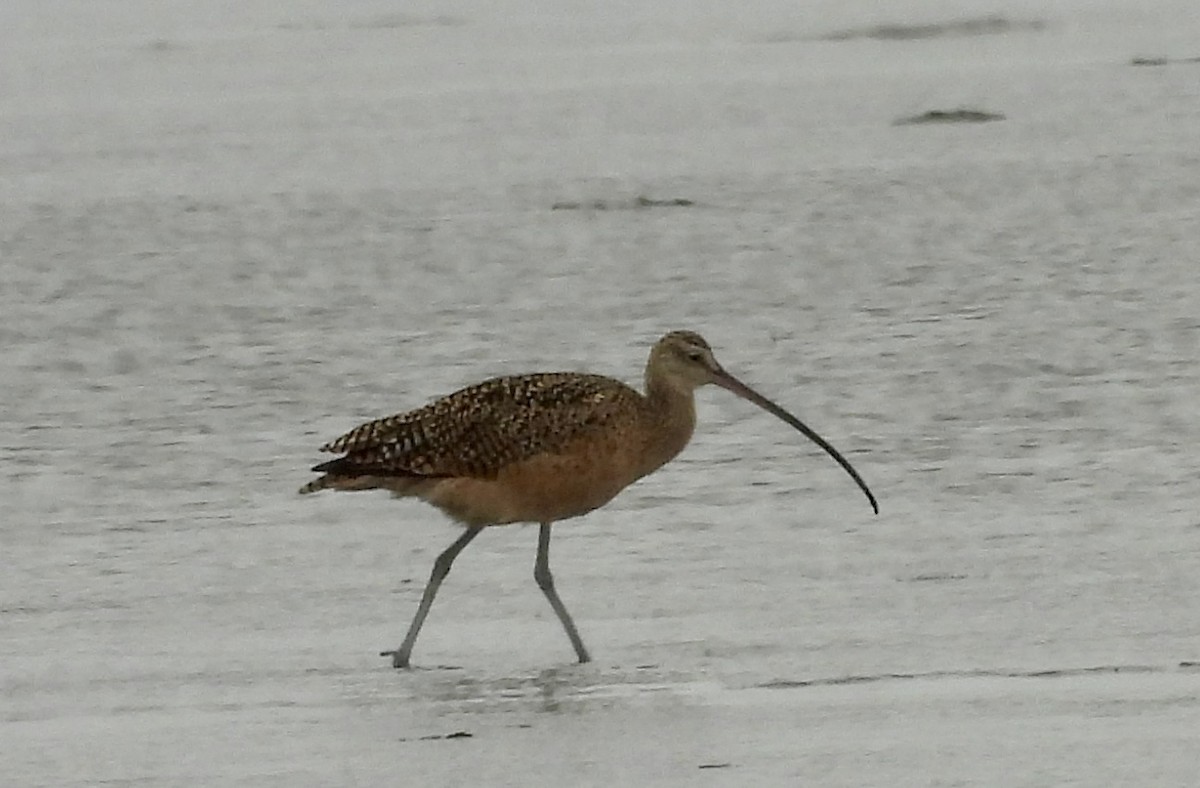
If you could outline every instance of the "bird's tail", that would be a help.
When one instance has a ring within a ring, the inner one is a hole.
[[[302,486],[297,492],[301,495],[305,495],[317,492],[327,488],[329,485],[329,475],[324,475]]]
[[[297,493],[305,495],[328,489],[336,491],[359,491],[377,489],[384,489],[399,497],[418,495],[427,490],[428,486],[439,480],[420,477],[401,477],[341,474],[337,473],[326,473],[301,487]]]
[[[343,491],[349,491],[375,489],[381,486],[377,477],[361,476],[350,476],[327,473],[311,481],[299,489],[299,494],[304,495],[313,493],[328,489]]]
[[[370,478],[356,473],[350,474],[346,473],[346,467],[347,461],[345,456],[315,465],[311,470],[323,474],[299,489],[299,494],[304,495],[318,492],[325,489],[346,490],[354,490],[369,489],[375,485],[368,483]]]

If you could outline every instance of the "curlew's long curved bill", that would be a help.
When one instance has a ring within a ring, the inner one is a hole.
[[[713,383],[757,405],[795,428],[827,452],[854,480],[867,497],[875,513],[879,512],[877,501],[865,482],[849,462],[828,442],[797,418],[735,378],[723,369],[713,371]]]

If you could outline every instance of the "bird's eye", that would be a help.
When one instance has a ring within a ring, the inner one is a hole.
[[[701,361],[703,358],[703,353],[698,350],[691,350],[686,353],[687,358],[692,361]]]

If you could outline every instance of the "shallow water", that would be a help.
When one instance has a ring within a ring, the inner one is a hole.
[[[610,19],[449,8],[401,18],[378,6],[310,3],[284,15],[267,4],[200,18],[127,5],[102,16],[75,2],[64,17],[12,11],[0,186],[0,434],[7,472],[0,480],[3,773],[21,784],[376,784],[402,775],[417,784],[693,784],[699,775],[731,784],[1189,785],[1198,766],[1188,731],[1200,715],[1198,570],[1200,481],[1194,396],[1199,384],[1200,67],[1128,68],[1132,55],[1189,56],[1198,31],[1122,5],[1064,4],[1044,32],[898,43],[808,41],[814,35],[880,20],[845,10],[812,16],[755,3],[734,20],[723,10]],[[806,420],[854,461],[882,502],[877,519],[842,471],[797,435],[721,391],[700,393],[700,429],[685,455],[593,515],[555,528],[555,577],[597,664],[572,668],[568,643],[531,579],[535,530],[518,526],[484,534],[456,563],[413,655],[421,670],[396,675],[376,653],[399,642],[434,557],[455,534],[433,509],[376,495],[294,497],[321,443],[364,419],[403,409],[493,373],[557,368],[594,370],[637,382],[648,345],[665,329],[702,330],[726,366]],[[977,126],[893,127],[892,120],[926,109],[978,104],[1008,120]],[[981,10],[931,2],[908,9],[914,22]],[[638,208],[638,196],[695,204]]]

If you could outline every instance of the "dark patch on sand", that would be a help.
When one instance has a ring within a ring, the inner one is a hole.
[[[146,51],[156,53],[167,53],[181,51],[188,48],[180,43],[169,39],[161,38],[157,38],[149,41],[140,48]]]
[[[969,108],[958,108],[951,110],[929,110],[923,113],[898,119],[892,124],[897,126],[908,125],[955,123],[982,123],[1003,120],[1007,117],[1001,113]]]
[[[1158,67],[1170,65],[1185,64],[1200,64],[1200,56],[1184,58],[1173,58],[1162,56],[1155,57],[1135,57],[1130,60],[1129,65],[1137,67]]]
[[[928,573],[915,575],[907,578],[901,578],[906,582],[941,582],[962,580],[967,578],[967,575],[958,573],[950,573]]]
[[[947,37],[956,37],[996,35],[1018,32],[1035,32],[1044,30],[1047,25],[1043,20],[1015,20],[999,15],[959,19],[939,23],[913,24],[890,23],[858,28],[844,29],[819,36],[817,40],[838,41],[865,39],[888,41],[908,41]]]
[[[925,672],[854,675],[808,679],[779,679],[755,685],[760,688],[779,689],[791,689],[824,686],[836,686],[904,680],[931,680],[973,678],[1003,678],[1012,679],[1057,678],[1099,674],[1151,674],[1172,673],[1178,670],[1188,670],[1200,664],[1184,661],[1175,668],[1164,666],[1131,664],[1125,665],[1107,665],[1029,670],[981,669],[953,670],[938,670]]]
[[[449,740],[458,739],[473,738],[473,734],[463,730],[459,730],[448,734],[434,734],[422,736],[414,738],[408,737],[402,737],[397,740],[401,742],[418,741]]]
[[[583,201],[558,201],[551,206],[551,210],[636,210],[660,207],[688,207],[696,205],[693,200],[685,198],[672,198],[658,199],[640,195],[630,200],[628,199],[614,200],[598,199]]]

